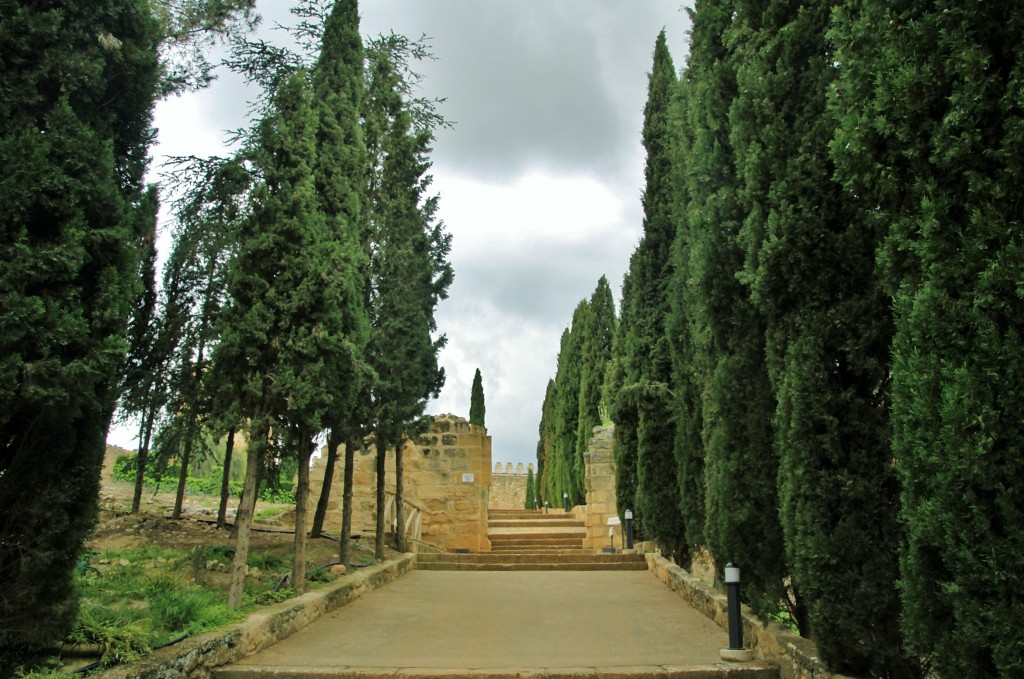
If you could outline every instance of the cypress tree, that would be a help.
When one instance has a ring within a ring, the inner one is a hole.
[[[845,673],[899,676],[915,671],[903,650],[898,627],[899,605],[896,589],[899,538],[897,489],[888,437],[888,355],[892,329],[887,303],[876,278],[875,259],[880,231],[856,219],[851,199],[833,179],[835,171],[827,150],[836,122],[826,109],[826,93],[837,73],[825,34],[833,3],[824,2],[795,4],[771,0],[741,7],[733,23],[738,93],[732,107],[732,139],[743,187],[740,196],[747,217],[740,233],[746,249],[745,281],[750,285],[752,299],[764,315],[768,372],[777,401],[774,423],[775,448],[779,457],[779,501],[785,548],[794,586],[807,603],[810,632],[829,667]]]
[[[469,416],[469,422],[482,427],[485,426],[485,410],[484,393],[482,383],[482,377],[479,369],[477,367],[471,389],[470,411]]]
[[[147,464],[149,447],[156,415],[163,403],[163,390],[160,385],[164,358],[158,338],[159,323],[156,278],[157,247],[156,226],[159,201],[156,186],[149,186],[146,197],[149,206],[145,211],[147,221],[141,246],[140,277],[141,289],[136,299],[128,331],[129,348],[121,390],[120,412],[126,415],[137,415],[140,423],[136,461],[136,482],[131,511],[136,514],[140,508],[144,474]]]
[[[240,367],[242,412],[252,420],[256,432],[250,444],[259,449],[272,419],[282,431],[298,462],[297,527],[292,582],[299,588],[304,580],[305,500],[304,491],[312,438],[322,427],[325,413],[333,406],[335,392],[327,386],[335,375],[334,366],[358,361],[358,352],[344,330],[348,327],[345,286],[337,284],[336,270],[350,265],[354,255],[338,240],[320,210],[312,168],[316,153],[317,122],[306,72],[301,71],[282,81],[273,99],[273,114],[260,123],[254,157],[262,178],[253,195],[251,216],[243,229],[241,248],[231,273],[230,286],[232,305],[226,312],[225,334],[219,346],[219,360]],[[247,547],[247,526],[241,520],[230,602],[237,605]]]
[[[561,506],[567,494],[570,507],[583,502],[584,496],[582,483],[577,473],[577,441],[580,407],[579,403],[580,395],[584,337],[591,313],[589,302],[581,299],[574,312],[571,325],[562,335],[556,377],[556,391],[553,456],[556,464],[551,470],[554,483],[548,498],[554,506]]]
[[[700,385],[704,462],[706,543],[720,573],[729,561],[742,567],[745,599],[761,614],[775,612],[784,600],[796,619],[801,617],[783,587],[786,571],[777,499],[778,458],[773,447],[770,423],[775,406],[764,360],[764,320],[749,300],[748,290],[736,278],[745,265],[738,233],[744,217],[737,193],[739,186],[730,138],[729,110],[738,93],[732,51],[725,45],[736,2],[698,2],[692,15],[690,50],[685,73],[687,95],[685,121],[690,134],[685,183],[686,203],[679,214],[681,224],[675,273],[672,330],[692,336],[691,355],[682,357],[695,379]]]
[[[368,299],[368,224],[363,203],[368,159],[360,119],[365,96],[364,54],[356,0],[344,0],[334,3],[322,27],[323,31],[319,43],[320,53],[312,74],[313,96],[317,123],[315,172],[317,197],[328,229],[343,246],[345,261],[332,272],[342,294],[340,302],[345,311],[343,330],[356,363],[343,361],[330,366],[329,388],[333,391],[333,405],[323,421],[331,430],[328,444],[328,463],[314,520],[313,534],[318,534],[327,510],[338,446],[350,439],[358,438],[366,410],[359,402],[360,395],[368,392],[372,376],[366,366],[366,347],[369,337]],[[347,552],[348,532],[341,531],[341,551]],[[345,479],[351,478],[346,468]]]
[[[160,35],[144,3],[113,1],[23,3],[0,1],[0,45],[6,62],[0,76],[0,155],[5,171],[0,183],[0,301],[0,503],[6,516],[0,531],[0,675],[20,653],[56,641],[72,623],[77,606],[72,586],[72,568],[95,521],[104,441],[118,393],[117,377],[126,352],[124,337],[139,283],[137,246],[151,217],[142,182],[150,136],[151,111],[160,72],[156,52]]]
[[[444,383],[444,370],[437,364],[438,353],[445,343],[444,334],[436,338],[435,306],[445,297],[454,274],[447,258],[450,248],[450,237],[436,220],[437,196],[426,196],[430,184],[428,152],[432,138],[431,129],[414,129],[411,111],[402,96],[402,78],[389,51],[379,49],[370,56],[370,86],[366,111],[371,168],[369,191],[369,220],[374,246],[370,272],[371,278],[369,359],[378,377],[373,389],[373,412],[377,457],[377,518],[376,555],[382,559],[384,544],[384,462],[387,449],[394,446],[396,457],[396,505],[399,529],[397,535],[399,550],[404,550],[404,510],[402,494],[402,438],[423,414],[428,399],[437,396]]]
[[[584,483],[585,471],[583,456],[588,450],[593,428],[602,424],[601,409],[602,388],[611,354],[616,325],[614,302],[606,276],[601,276],[589,302],[590,312],[583,333],[578,421],[577,427],[575,465],[576,485],[585,491]]]
[[[1020,96],[1024,75],[1024,20],[1012,3],[964,3],[945,6],[911,0],[896,3],[852,2],[837,13],[833,31],[840,73],[831,99],[839,124],[831,150],[850,193],[863,197],[862,216],[887,236],[881,259],[896,315],[892,355],[892,450],[901,481],[902,514],[907,540],[901,563],[902,628],[912,653],[927,659],[936,676],[1017,676],[1024,672],[1024,649],[1017,623],[1024,611],[1024,552],[1020,548],[1024,511],[1021,410],[1023,365],[1020,281],[1024,263],[1019,240],[1024,213],[1016,196],[1024,151]]]
[[[529,467],[527,475],[526,484],[525,500],[524,504],[526,509],[535,509],[537,500],[535,479],[532,467]]]
[[[536,490],[536,499],[540,505],[547,499],[553,497],[548,487],[550,481],[554,439],[553,425],[554,421],[554,406],[556,398],[556,389],[554,379],[549,379],[545,392],[540,422],[538,427],[537,462],[537,473],[535,482]]]
[[[618,516],[623,522],[626,509],[634,511],[634,532],[638,538],[642,536],[642,519],[636,511],[636,444],[635,439],[636,417],[635,409],[629,401],[618,397],[624,385],[626,356],[623,348],[626,334],[632,326],[630,313],[633,306],[627,307],[626,302],[631,299],[631,287],[628,271],[623,280],[619,319],[613,339],[611,359],[607,365],[604,383],[602,387],[602,402],[609,419],[614,423],[613,453],[617,507]]]
[[[680,482],[677,477],[675,449],[677,412],[672,391],[671,356],[665,325],[670,310],[668,288],[671,275],[670,253],[675,236],[673,213],[671,115],[673,99],[677,91],[677,80],[663,30],[656,41],[644,118],[643,141],[646,152],[643,236],[630,261],[629,282],[623,289],[623,386],[619,391],[616,404],[616,462],[627,466],[636,460],[636,502],[647,536],[658,541],[665,552],[685,565],[689,560],[685,537],[686,517],[681,515]],[[695,526],[699,523],[691,516],[690,520]]]

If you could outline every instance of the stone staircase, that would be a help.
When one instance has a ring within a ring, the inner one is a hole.
[[[574,571],[601,570],[647,570],[646,561],[642,555],[628,554],[595,553],[582,547],[587,530],[583,521],[561,511],[525,510],[489,510],[488,535],[491,545],[491,553],[459,553],[417,554],[416,565],[417,570],[496,571],[569,570]]]

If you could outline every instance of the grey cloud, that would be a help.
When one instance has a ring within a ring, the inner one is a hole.
[[[544,167],[553,171],[581,171],[611,177],[621,170],[638,140],[647,71],[636,69],[638,61],[648,67],[655,37],[662,26],[675,19],[680,35],[686,28],[674,2],[635,3],[622,0],[560,0],[556,2],[511,2],[495,0],[438,0],[429,4],[391,1],[364,5],[363,30],[370,33],[392,30],[416,37],[424,33],[432,37],[437,62],[423,64],[425,95],[448,98],[442,110],[457,126],[439,133],[434,159],[438,167],[451,166],[489,181],[514,177],[528,167]]]

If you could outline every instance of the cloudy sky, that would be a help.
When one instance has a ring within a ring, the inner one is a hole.
[[[547,381],[554,376],[559,340],[578,301],[590,295],[602,274],[607,276],[617,300],[622,278],[640,235],[644,153],[639,136],[655,37],[664,27],[677,68],[683,64],[689,23],[681,0],[363,0],[361,29],[366,36],[393,31],[413,38],[428,35],[436,60],[420,63],[423,96],[447,98],[439,111],[455,125],[438,133],[433,155],[434,191],[440,195],[440,215],[452,235],[455,281],[437,313],[438,329],[449,337],[440,359],[448,377],[440,399],[428,405],[428,412],[468,416],[471,382],[477,367],[483,374],[487,422],[495,462],[534,462],[540,411]],[[243,125],[247,100],[257,95],[226,73],[207,91],[162,102],[157,109],[158,142],[154,170],[167,155],[209,155],[223,153],[224,131]],[[258,6],[268,39],[286,39],[268,27],[290,21],[289,2],[262,0]],[[115,430],[110,441],[134,449],[129,432]]]

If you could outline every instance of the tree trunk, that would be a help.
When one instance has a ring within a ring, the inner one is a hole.
[[[407,551],[405,532],[404,487],[403,463],[402,465],[404,442],[400,436],[396,444],[395,456],[396,464],[396,493],[395,497],[396,509],[396,550],[403,553]]]
[[[156,410],[156,406],[151,406],[145,414],[140,425],[140,433],[139,437],[140,447],[137,453],[135,486],[133,496],[131,513],[139,514],[144,483],[144,476],[148,458],[149,449]]]
[[[354,462],[354,455],[357,443],[353,440],[349,440],[346,444],[344,467],[343,486],[342,521],[339,543],[339,562],[347,568],[351,559],[351,540],[350,542],[352,513]]]
[[[223,463],[223,469],[220,502],[218,511],[217,526],[220,530],[225,527],[227,505],[230,493],[230,484],[231,468],[235,431],[233,426],[228,432]]]
[[[293,563],[291,574],[291,584],[297,594],[303,594],[305,583],[305,569],[307,538],[307,508],[309,492],[309,463],[315,444],[303,430],[298,436],[298,458],[297,481],[295,493],[296,500]]]
[[[376,521],[375,544],[375,558],[382,561],[384,557],[385,535],[385,477],[386,443],[378,434],[376,441],[377,456],[376,461]]]
[[[247,455],[247,468],[243,495],[234,524],[237,535],[234,558],[232,564],[231,581],[227,605],[234,609],[241,607],[244,582],[249,546],[250,530],[259,484],[259,468],[262,464],[263,450],[267,442],[268,430],[265,424],[261,424],[256,427],[250,440]]]
[[[184,449],[181,456],[179,476],[174,507],[171,518],[174,520],[180,519],[183,503],[183,499],[188,476],[188,470],[192,449],[192,438],[189,432],[191,428],[191,420],[186,432],[186,440],[184,444]]]
[[[179,520],[181,514],[184,494],[188,476],[188,468],[191,456],[194,449],[197,436],[196,428],[197,420],[197,399],[193,398],[189,406],[189,413],[185,432],[186,438],[184,444],[184,448],[174,509],[172,515],[172,520]],[[200,340],[198,348],[196,361],[193,367],[194,375],[194,390],[193,395],[199,392],[199,384],[204,364],[205,340]],[[204,319],[201,330],[205,328],[206,324]]]
[[[263,461],[266,450],[261,451],[256,472],[255,491],[251,500],[251,504],[248,505],[250,514],[250,524],[258,497],[263,475]],[[230,534],[230,539],[237,539],[239,528],[239,517],[243,511],[243,507],[247,506],[243,490],[243,496],[239,501],[238,509],[236,511],[236,519],[232,526],[232,530]],[[269,427],[264,435],[264,441],[260,444],[265,448],[266,446],[266,437],[269,436]],[[249,470],[248,463],[249,457],[247,453],[246,483],[248,483],[249,475]]]
[[[329,504],[334,472],[341,437],[332,427],[328,440],[328,452],[325,467],[325,473],[310,533],[310,538],[318,538],[322,536],[323,525]]]

